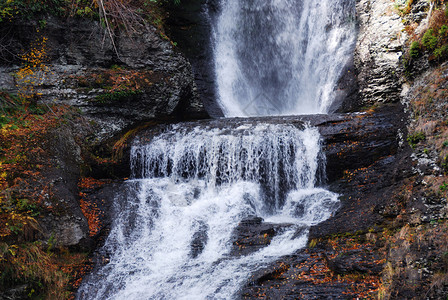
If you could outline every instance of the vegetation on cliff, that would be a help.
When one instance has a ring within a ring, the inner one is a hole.
[[[446,70],[448,66],[444,63],[448,58],[448,6],[442,1],[434,1],[425,23],[411,23],[405,27],[410,36],[409,45],[404,61],[405,66],[411,72],[413,66],[415,73],[408,79],[413,86],[413,94],[410,98],[410,105],[412,116],[412,121],[409,128],[408,141],[419,157],[434,158],[438,167],[433,171],[433,175],[448,175],[448,105],[446,101],[448,93]],[[418,61],[424,61],[420,65]],[[424,64],[429,61],[430,65]]]
[[[409,76],[412,70],[412,66],[418,59],[422,58],[432,65],[438,64],[448,59],[448,9],[444,3],[444,1],[431,1],[431,5],[427,17],[423,22],[413,19],[411,12],[413,7],[413,1],[408,1],[405,9],[401,11],[406,25],[405,30],[409,37],[409,48],[404,59],[405,69],[406,67]]]
[[[412,148],[415,174],[403,181],[400,192],[395,196],[399,198],[400,207],[398,216],[403,222],[395,222],[392,227],[395,232],[388,242],[386,267],[383,277],[384,294],[386,298],[396,299],[413,298],[441,299],[446,297],[448,290],[448,195],[447,191],[448,175],[448,66],[446,62],[448,58],[448,7],[445,1],[431,1],[426,19],[419,21],[415,19],[418,9],[418,1],[408,1],[407,9],[402,13],[406,26],[405,30],[409,36],[408,47],[403,57],[406,79],[410,89],[404,99],[408,105],[410,116],[407,141]]]
[[[27,19],[25,20],[37,19],[40,27],[45,27],[47,16],[66,17],[85,17],[100,20],[108,30],[119,26],[129,32],[133,30],[134,25],[142,21],[148,21],[161,29],[163,15],[161,6],[165,0],[39,0],[35,1],[25,0],[7,0],[0,3],[0,22],[10,22],[16,19]],[[179,4],[181,0],[173,0],[175,4]],[[109,31],[110,35],[113,32]]]
[[[64,180],[51,173],[54,168],[60,168],[59,172],[64,172],[63,167],[54,164],[56,160],[54,152],[58,151],[52,140],[57,138],[54,133],[59,132],[66,139],[74,138],[77,145],[81,145],[81,165],[74,166],[81,174],[77,188],[76,200],[88,224],[88,236],[97,237],[101,231],[100,218],[102,213],[95,202],[87,196],[102,186],[105,181],[84,177],[101,169],[106,169],[115,162],[112,157],[112,143],[103,158],[88,148],[92,143],[89,130],[94,124],[88,122],[77,109],[65,105],[42,102],[40,90],[48,77],[54,76],[50,64],[48,41],[44,31],[49,17],[64,18],[87,18],[100,21],[109,32],[111,40],[115,37],[111,32],[117,29],[133,32],[135,23],[148,21],[158,27],[162,38],[167,39],[162,30],[162,18],[161,1],[146,0],[138,1],[122,1],[118,0],[100,1],[41,0],[37,1],[19,0],[8,0],[0,2],[0,24],[12,24],[17,21],[31,25],[36,33],[35,40],[19,53],[12,53],[21,64],[14,72],[15,92],[0,90],[0,292],[0,296],[36,299],[64,299],[73,298],[72,294],[89,265],[88,251],[90,246],[64,246],[58,236],[44,228],[54,218],[62,218],[70,208],[64,204],[65,199],[56,194],[56,180]],[[106,92],[91,100],[103,104],[135,96],[154,83],[149,79],[161,77],[149,70],[134,71],[117,66],[85,77],[73,78],[81,85],[85,81],[85,88],[92,89],[92,84],[98,83]],[[134,135],[132,130],[115,144],[116,154],[120,152],[128,137]],[[0,56],[10,50],[1,36]],[[64,136],[66,130],[71,132],[68,136]]]
[[[66,107],[49,107],[36,104],[29,100],[13,96],[5,92],[0,92],[0,223],[0,289],[5,290],[10,287],[22,286],[24,293],[32,299],[45,296],[46,299],[60,299],[68,296],[69,281],[74,278],[75,270],[84,264],[86,260],[86,255],[82,253],[72,253],[62,248],[54,248],[55,241],[51,239],[44,244],[41,240],[41,228],[39,223],[42,215],[51,211],[56,212],[57,208],[49,205],[52,194],[52,187],[43,174],[49,163],[44,143],[50,129],[60,126],[70,118],[70,110]]]

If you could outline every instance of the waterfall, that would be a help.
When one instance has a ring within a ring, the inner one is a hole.
[[[328,218],[337,208],[339,204],[337,195],[324,189],[316,187],[319,171],[324,166],[320,149],[320,136],[316,128],[299,129],[291,125],[261,124],[255,125],[243,124],[234,129],[207,128],[176,125],[169,127],[165,132],[153,137],[149,143],[136,142],[131,151],[131,162],[133,178],[125,183],[123,201],[116,200],[116,217],[103,251],[110,254],[109,263],[93,273],[77,294],[79,299],[232,299],[251,273],[280,257],[289,254],[305,246],[307,241],[307,228]],[[263,218],[264,222],[279,225],[278,233],[267,246],[253,253],[240,256],[232,254],[235,229],[242,220],[255,216]]]
[[[306,246],[309,227],[328,219],[339,207],[338,195],[321,187],[325,172],[325,157],[321,150],[321,139],[317,128],[295,126],[273,120],[260,120],[223,119],[218,125],[212,121],[194,125],[186,123],[167,126],[149,138],[143,135],[135,140],[131,150],[131,179],[126,181],[114,201],[115,209],[111,231],[99,255],[107,258],[107,263],[99,266],[84,280],[77,294],[79,300],[130,299],[235,299],[243,285],[252,273],[285,255],[289,255]],[[218,101],[226,116],[258,116],[327,113],[335,96],[337,83],[344,67],[350,59],[355,37],[354,14],[355,0],[222,0],[219,13],[215,20],[213,33]],[[274,231],[272,239],[248,252],[238,252],[238,233],[241,225],[256,220]]]
[[[220,13],[214,23],[214,31],[215,63],[218,100],[225,116],[229,117],[240,116],[259,116],[328,113],[336,94],[335,88],[345,66],[351,59],[356,38],[355,23],[355,0],[326,0],[322,1],[308,0],[250,0],[246,1],[222,0]]]

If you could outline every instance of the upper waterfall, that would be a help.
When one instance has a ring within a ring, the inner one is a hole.
[[[327,0],[323,1],[305,0],[254,0],[248,1],[222,0],[220,14],[214,24],[214,48],[218,101],[225,116],[259,116],[328,113],[336,93],[335,89],[344,67],[350,60],[356,38],[355,29],[355,0]]]

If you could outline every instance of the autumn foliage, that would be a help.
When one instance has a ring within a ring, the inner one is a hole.
[[[44,36],[37,39],[31,46],[29,51],[21,55],[21,59],[23,64],[21,68],[15,73],[16,85],[18,92],[18,96],[22,99],[31,99],[39,96],[36,91],[36,87],[42,85],[45,79],[49,74],[50,70],[46,63],[47,59],[46,48],[46,44],[48,39]]]
[[[78,184],[80,191],[79,195],[80,199],[80,206],[83,213],[87,219],[89,227],[89,235],[93,237],[98,234],[100,230],[102,225],[101,219],[103,212],[98,206],[96,202],[90,200],[88,193],[101,187],[106,183],[103,181],[97,180],[93,178],[81,178]]]
[[[70,296],[70,281],[77,273],[86,260],[86,255],[53,248],[51,238],[45,246],[39,241],[40,231],[39,220],[46,210],[52,210],[51,206],[44,205],[45,200],[51,195],[51,188],[42,174],[48,163],[44,146],[47,133],[63,123],[69,111],[67,107],[38,105],[30,101],[25,97],[18,98],[5,92],[0,92],[0,157],[0,289],[25,283],[27,287],[26,291],[30,297],[41,297],[45,295],[45,299],[64,299]]]

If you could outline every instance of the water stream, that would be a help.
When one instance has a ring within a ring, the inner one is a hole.
[[[239,297],[239,290],[252,273],[285,255],[291,254],[306,245],[309,227],[329,218],[339,207],[338,195],[321,187],[325,177],[325,156],[321,150],[321,138],[316,128],[272,122],[246,122],[229,118],[218,125],[212,123],[167,125],[162,131],[148,139],[136,138],[131,150],[132,178],[125,182],[115,200],[115,216],[110,233],[100,254],[108,257],[108,263],[97,267],[93,273],[85,279],[78,292],[77,299],[234,299]],[[220,105],[226,116],[292,115],[327,112],[334,98],[336,83],[344,66],[350,58],[354,37],[354,0],[252,0],[246,1],[222,0],[220,14],[216,20],[214,32],[216,73]],[[240,222],[255,217],[262,218],[264,223],[275,227],[275,236],[265,246],[243,255],[235,255],[236,230]]]
[[[117,201],[116,214],[114,225],[103,251],[110,254],[110,262],[96,273],[80,290],[80,299],[231,299],[252,272],[281,256],[289,254],[305,245],[307,241],[307,230],[302,230],[328,218],[338,205],[337,195],[321,188],[316,187],[319,171],[324,165],[320,151],[320,137],[316,128],[299,129],[291,125],[269,124],[250,125],[244,124],[232,130],[212,128],[174,126],[167,128],[165,132],[153,138],[149,144],[136,143],[132,148],[131,159],[133,178],[127,182],[125,201]],[[268,246],[252,254],[238,257],[230,255],[233,245],[232,240],[234,230],[243,219],[252,216],[262,217],[266,223],[285,224]],[[194,247],[199,242],[201,247]]]
[[[355,0],[349,0],[251,0],[247,1],[221,0],[221,13],[214,24],[215,61],[218,99],[225,116],[259,116],[328,113],[332,103],[337,94],[336,85],[345,66],[352,56],[354,43],[356,39],[355,20]]]

